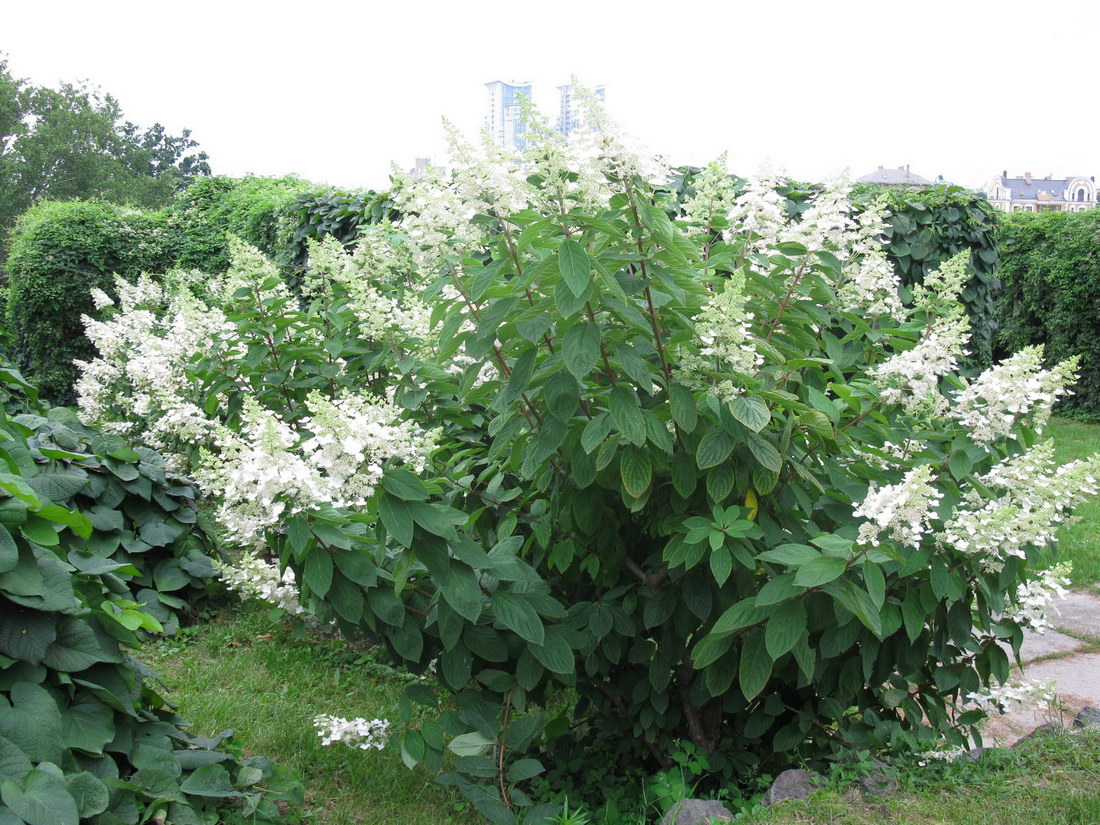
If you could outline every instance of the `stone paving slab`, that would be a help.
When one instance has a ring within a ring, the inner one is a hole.
[[[1054,605],[1060,615],[1051,616],[1051,624],[1057,627],[1065,629],[1072,633],[1085,634],[1093,636],[1100,636],[1100,598],[1086,593],[1078,592],[1068,593],[1065,598],[1057,600]]]
[[[1054,630],[1047,629],[1045,633],[1025,632],[1020,654],[1021,660],[1026,663],[1038,658],[1054,654],[1062,654],[1074,651],[1086,646],[1085,642]],[[1003,645],[1009,655],[1010,661],[1014,661],[1010,645]]]
[[[1068,726],[1076,714],[1085,706],[1100,706],[1100,653],[1070,655],[1064,658],[1025,664],[1021,678],[1026,681],[1041,682],[1055,681],[1056,685],[1055,692],[1061,705],[1065,707],[1064,715],[1055,709],[1018,711],[991,719],[983,734],[984,743],[1004,746],[1011,745],[1043,723],[1050,721]]]

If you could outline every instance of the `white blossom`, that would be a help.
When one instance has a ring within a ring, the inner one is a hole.
[[[881,397],[884,403],[901,405],[914,414],[928,413],[939,416],[947,409],[947,402],[939,390],[939,384],[942,377],[956,370],[960,358],[966,354],[965,346],[969,336],[970,322],[960,308],[946,316],[937,318],[924,332],[919,342],[910,349],[895,354],[867,372],[881,389]]]
[[[749,252],[766,255],[769,247],[777,243],[788,222],[784,209],[784,200],[776,190],[780,183],[780,174],[763,165],[752,178],[746,180],[742,193],[736,198],[727,216],[730,224],[727,234],[727,240],[739,235],[744,237]]]
[[[1042,633],[1050,627],[1050,610],[1056,610],[1054,603],[1056,599],[1064,598],[1068,594],[1069,577],[1072,567],[1067,561],[1040,573],[1037,578],[1019,585],[1012,600],[1013,604],[1005,614],[1005,617],[1028,629]]]
[[[987,369],[957,395],[949,415],[963,424],[976,442],[989,443],[1004,438],[1015,439],[1013,429],[1023,421],[1040,432],[1049,419],[1054,402],[1064,395],[1071,394],[1070,384],[1074,381],[1078,362],[1076,357],[1060,363],[1050,370],[1042,368],[1043,346],[1026,347],[999,364]]]
[[[1020,709],[1046,709],[1054,700],[1055,682],[1015,681],[991,687],[981,692],[973,692],[967,695],[966,699],[987,713],[996,714],[1008,713]]]
[[[214,567],[228,588],[236,592],[243,599],[256,598],[270,603],[280,608],[299,615],[306,612],[299,601],[299,594],[293,571],[289,566],[281,575],[277,566],[250,553],[243,553],[234,565],[225,564],[218,560],[213,560]]]
[[[907,546],[917,547],[925,535],[931,532],[930,522],[935,516],[934,509],[943,495],[931,485],[933,466],[925,464],[909,471],[900,483],[878,487],[872,485],[863,501],[854,509],[853,516],[867,520],[860,528],[857,540],[862,544],[879,545],[883,533]]]
[[[336,742],[341,742],[350,747],[366,750],[373,749],[382,750],[386,744],[391,723],[387,720],[379,719],[367,720],[361,717],[351,719],[321,714],[314,718],[313,724],[317,731],[317,735],[322,738],[322,746],[329,746]]]

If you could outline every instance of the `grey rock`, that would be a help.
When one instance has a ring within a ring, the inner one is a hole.
[[[1077,714],[1072,725],[1075,727],[1100,726],[1100,707],[1086,706]]]
[[[985,754],[994,753],[1002,749],[991,747],[976,747],[971,749],[959,757],[959,761],[972,762],[976,762],[983,758]]]
[[[1045,722],[1026,735],[1015,742],[1012,747],[1018,747],[1033,740],[1043,738],[1063,732],[1064,728],[1061,724],[1054,722]]]
[[[887,764],[876,758],[871,761],[875,769],[858,780],[861,791],[865,794],[889,798],[896,794],[899,786],[897,780],[890,776]]]
[[[677,803],[669,810],[661,821],[661,825],[708,825],[712,821],[733,821],[733,814],[719,802],[714,800],[684,799]]]
[[[790,799],[801,799],[806,798],[813,794],[816,789],[813,773],[802,769],[789,769],[779,774],[761,800],[761,805],[770,806],[778,802]]]

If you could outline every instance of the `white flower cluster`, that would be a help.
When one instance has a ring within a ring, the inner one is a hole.
[[[966,315],[960,310],[936,319],[913,348],[893,355],[869,371],[869,375],[881,389],[881,397],[884,403],[904,406],[913,415],[926,414],[943,415],[948,403],[938,388],[941,378],[957,369],[959,359],[966,354],[965,346],[969,337],[970,322]]]
[[[368,341],[382,341],[419,346],[427,339],[430,331],[430,311],[424,302],[411,294],[400,295],[400,299],[384,292],[380,287],[395,278],[404,267],[397,257],[400,253],[392,244],[370,243],[360,246],[354,254],[347,252],[338,241],[330,236],[321,242],[309,241],[309,266],[306,277],[311,294],[317,294],[325,282],[339,283],[345,291],[350,308],[358,320],[360,335]]]
[[[728,240],[738,235],[744,235],[749,252],[763,254],[768,253],[768,247],[777,243],[780,235],[788,223],[784,209],[784,199],[776,192],[780,182],[780,174],[765,166],[760,168],[757,173],[746,181],[742,192],[735,200],[727,216],[731,227],[726,233]]]
[[[730,213],[736,200],[733,180],[727,170],[727,156],[724,152],[719,158],[706,166],[693,180],[695,194],[683,202],[684,217],[697,227],[691,230],[694,234],[704,233],[710,229],[712,218],[719,216],[725,217]]]
[[[983,568],[992,572],[1002,569],[1008,557],[1026,558],[1028,548],[1053,544],[1058,526],[1077,505],[1100,493],[1100,454],[1059,467],[1055,464],[1052,442],[1047,442],[999,463],[978,479],[986,490],[998,491],[993,499],[976,489],[969,489],[937,538],[939,544],[966,555],[978,557]]]
[[[932,465],[925,464],[909,471],[900,483],[878,487],[872,485],[865,498],[852,512],[855,517],[868,519],[859,529],[858,540],[861,544],[879,545],[883,533],[888,531],[890,538],[910,547],[917,547],[924,536],[931,532],[930,521],[935,516],[933,509],[944,495],[932,486]]]
[[[968,749],[962,746],[955,746],[945,747],[942,746],[921,752],[918,762],[921,767],[928,765],[930,761],[939,762],[953,762],[958,760],[968,753]]]
[[[923,283],[913,286],[914,305],[918,308],[934,313],[939,307],[949,307],[958,302],[969,277],[970,250],[963,250],[945,261],[934,271],[924,276]]]
[[[721,376],[730,374],[753,375],[765,361],[754,345],[751,329],[752,313],[746,311],[745,278],[740,271],[727,280],[723,291],[713,296],[702,308],[695,318],[695,330],[699,354],[688,351],[681,353],[677,368],[678,375],[685,386],[705,390],[718,398],[728,401],[742,392],[732,380]]]
[[[986,370],[956,396],[950,416],[963,424],[973,439],[981,443],[988,443],[1004,438],[1015,438],[1013,428],[1023,420],[1040,432],[1049,419],[1054,402],[1060,397],[1071,393],[1070,385],[1074,382],[1078,361],[1076,357],[1060,363],[1050,370],[1042,368],[1043,347],[1039,345],[1024,348],[1001,363]]]
[[[999,714],[1011,712],[1018,709],[1033,709],[1044,710],[1055,701],[1055,682],[1015,681],[992,687],[983,692],[973,692],[967,695],[966,699],[988,714]]]
[[[236,565],[227,565],[218,560],[213,560],[214,567],[229,589],[233,590],[243,599],[256,598],[267,602],[295,614],[302,614],[306,612],[299,601],[299,594],[293,571],[289,566],[281,575],[276,565],[259,558],[252,553],[244,553],[237,561]]]
[[[837,294],[841,308],[847,311],[859,311],[871,316],[888,316],[900,321],[905,319],[906,312],[898,295],[900,279],[892,264],[887,257],[884,245],[886,204],[884,200],[878,199],[864,210],[856,220],[856,227],[851,240],[850,256],[844,268],[844,281],[840,284]]]
[[[306,403],[311,415],[301,423],[310,433],[302,434],[251,398],[245,398],[240,434],[223,429],[217,443],[218,453],[204,453],[204,462],[195,474],[196,483],[219,502],[218,521],[236,542],[261,546],[265,530],[278,523],[285,513],[293,514],[326,503],[338,507],[361,506],[373,493],[387,460],[396,459],[418,473],[423,470],[437,434],[420,432],[411,422],[401,420],[401,411],[387,402],[347,395],[331,400],[313,392]]]
[[[321,714],[314,718],[313,724],[317,731],[317,735],[322,738],[322,746],[328,746],[340,741],[350,747],[366,750],[373,749],[383,750],[388,739],[390,723],[388,720],[378,719],[369,720],[359,717],[351,719]]]
[[[117,277],[115,287],[119,297],[119,311],[104,322],[84,316],[88,339],[99,349],[99,357],[89,362],[76,362],[81,371],[76,387],[81,418],[112,432],[127,433],[133,429],[135,420],[144,422],[140,437],[151,447],[162,452],[177,465],[179,442],[198,445],[210,441],[220,426],[188,398],[191,383],[186,367],[193,359],[227,353],[234,329],[221,311],[196,299],[188,289],[157,284],[144,274],[133,284]],[[112,305],[104,293],[93,298],[105,308]]]
[[[1072,568],[1069,562],[1064,562],[1040,573],[1038,578],[1022,584],[1018,587],[1013,599],[1013,607],[1004,615],[1021,626],[1042,633],[1050,627],[1049,613],[1051,609],[1057,610],[1053,606],[1056,599],[1065,597],[1068,593],[1069,577]]]
[[[849,216],[851,208],[848,198],[851,187],[848,175],[844,173],[827,182],[825,187],[811,198],[808,207],[797,223],[791,223],[780,235],[780,241],[801,243],[810,250],[827,250],[847,253],[856,237],[854,221]]]

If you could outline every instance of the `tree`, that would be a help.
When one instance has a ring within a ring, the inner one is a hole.
[[[166,204],[174,192],[185,187],[195,176],[211,174],[206,152],[194,151],[198,145],[187,130],[172,136],[159,122],[146,130],[125,119],[117,99],[85,83],[75,85],[66,83],[55,89],[39,87],[10,74],[6,58],[0,58],[0,244],[4,241],[16,217],[42,199],[99,199],[152,209]]]

